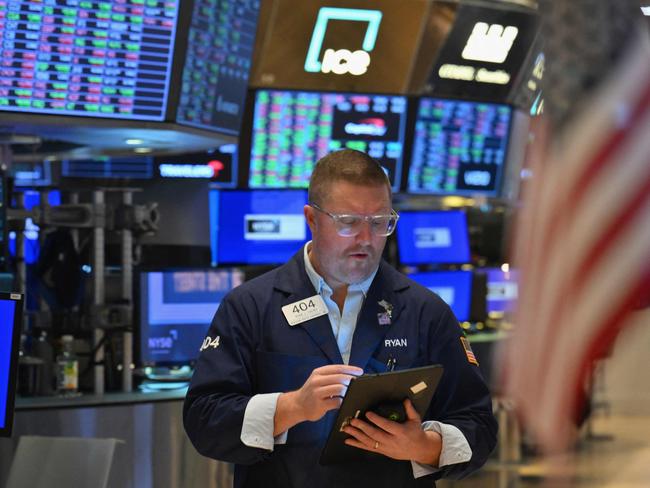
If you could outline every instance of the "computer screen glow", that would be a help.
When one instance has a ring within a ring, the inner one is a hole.
[[[512,113],[512,109],[507,105],[429,98],[420,98],[418,103],[412,155],[408,173],[408,192],[415,193],[498,196],[506,160]]]
[[[386,172],[394,189],[399,189],[401,174],[404,134],[406,121],[407,101],[404,96],[311,92],[258,90],[255,99],[249,182],[249,188],[307,188],[316,161],[332,151],[348,148],[365,152],[380,162]]]

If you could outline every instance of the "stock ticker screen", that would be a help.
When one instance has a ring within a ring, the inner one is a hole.
[[[412,156],[408,174],[408,191],[414,193],[498,196],[501,181],[506,160],[512,113],[512,109],[507,105],[455,100],[428,98],[420,98],[417,109]]]
[[[19,112],[160,121],[164,119],[171,72],[179,0],[122,0],[108,1],[74,0],[0,0],[0,110]]]
[[[388,175],[394,190],[399,189],[407,108],[407,100],[404,96],[258,90],[255,100],[249,181],[250,188],[306,188],[317,160],[334,150],[348,148],[366,152],[379,161]]]
[[[217,129],[234,134],[238,133],[245,99],[255,37],[260,0],[195,0],[189,33],[188,44],[182,78],[181,92],[177,115],[177,122],[206,129]]]

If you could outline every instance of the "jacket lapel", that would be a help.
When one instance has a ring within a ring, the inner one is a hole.
[[[397,291],[409,286],[402,276],[382,261],[376,276],[369,290],[359,315],[353,338],[350,360],[350,364],[365,368],[373,354],[377,349],[387,333],[395,323],[404,306]],[[386,305],[393,307],[390,316],[390,324],[380,323],[380,315],[386,316]]]
[[[313,296],[316,292],[304,268],[303,249],[301,248],[278,274],[274,286],[287,294],[282,300],[281,307]],[[327,314],[324,315],[307,321],[292,327],[303,329],[331,362],[340,365],[343,361]],[[283,316],[287,327],[291,327],[286,321]]]

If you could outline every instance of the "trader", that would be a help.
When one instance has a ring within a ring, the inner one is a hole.
[[[482,466],[495,444],[497,427],[491,409],[491,400],[476,361],[451,310],[438,296],[408,278],[380,259],[388,236],[394,231],[399,216],[391,207],[391,186],[379,163],[364,153],[345,149],[325,156],[317,164],[312,175],[304,213],[313,238],[285,264],[234,289],[221,303],[206,337],[184,405],[184,424],[189,437],[202,455],[236,464],[235,487],[388,487],[433,486],[435,478],[461,478]],[[380,454],[375,460],[322,466],[317,462],[351,378],[361,374],[441,363],[445,370],[424,420],[419,417],[409,400],[404,401],[408,421],[399,424],[369,412],[366,420],[356,419],[346,428],[348,445]]]

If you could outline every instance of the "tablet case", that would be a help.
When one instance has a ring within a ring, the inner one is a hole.
[[[320,464],[324,465],[372,459],[376,459],[380,455],[346,445],[344,441],[350,436],[340,430],[352,419],[357,417],[365,420],[365,413],[383,405],[402,401],[406,398],[410,398],[417,412],[423,417],[431,402],[435,390],[442,375],[443,368],[440,364],[422,367],[376,374],[367,374],[352,380],[320,457]]]

